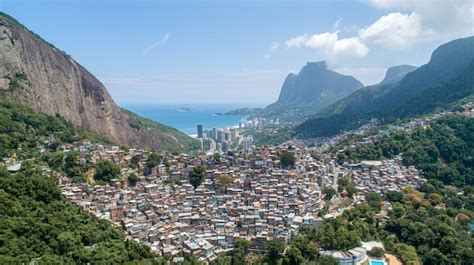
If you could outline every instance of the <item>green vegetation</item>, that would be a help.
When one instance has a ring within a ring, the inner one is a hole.
[[[162,148],[170,152],[180,152],[195,151],[199,149],[200,145],[198,141],[173,128],[140,116],[136,114],[125,109],[120,109],[129,116],[129,121],[130,126],[139,131],[158,131],[162,134],[164,138],[169,138],[170,142],[166,141],[162,141]]]
[[[128,184],[129,182],[130,186],[136,186],[136,182],[137,183],[139,179],[137,175],[133,173],[129,175],[127,179],[128,179]]]
[[[9,157],[15,154],[18,159],[36,158],[40,155],[39,148],[44,147],[51,151],[55,151],[57,147],[63,143],[72,143],[76,141],[87,139],[97,142],[107,143],[111,143],[109,140],[90,132],[76,126],[59,116],[52,116],[37,112],[6,99],[4,95],[0,92],[0,157]]]
[[[370,251],[367,252],[367,253],[369,256],[377,258],[383,258],[385,253],[384,249],[377,247],[372,248]]]
[[[45,159],[52,168],[59,171],[64,173],[75,182],[82,182],[86,181],[84,173],[90,168],[86,165],[81,165],[79,162],[79,157],[80,153],[77,151],[71,151],[67,153],[64,159],[64,164],[61,159],[64,154],[60,150],[59,152],[45,155]],[[55,163],[54,167],[50,163]]]
[[[368,122],[373,118],[378,118],[382,123],[387,124],[402,119],[434,112],[438,110],[454,107],[456,102],[474,93],[474,53],[472,49],[474,42],[474,36],[463,39],[459,39],[441,46],[433,52],[430,62],[409,74],[401,81],[393,84],[372,86],[362,88],[318,113],[312,118],[301,124],[295,129],[298,136],[303,137],[312,137],[331,136],[346,130],[354,129]]]
[[[31,84],[27,76],[24,72],[16,72],[14,76],[13,74],[13,77],[8,74],[4,76],[4,78],[9,80],[8,91],[11,92],[12,92],[22,87],[22,82],[25,82],[29,85],[27,86],[31,86]]]
[[[25,167],[22,172],[15,174],[8,174],[5,169],[0,169],[0,214],[1,218],[0,227],[0,264],[12,264],[29,263],[35,261],[41,264],[106,263],[121,263],[134,261],[139,262],[153,257],[148,248],[132,241],[126,241],[123,232],[116,228],[112,228],[107,221],[95,219],[82,212],[79,208],[64,200],[54,178],[44,176],[37,170]]]
[[[352,173],[349,173],[346,177],[339,180],[338,185],[338,191],[339,193],[346,192],[349,197],[352,197],[357,191],[355,183],[351,180]]]
[[[94,179],[99,183],[104,183],[108,182],[112,179],[116,179],[120,178],[120,166],[115,164],[112,162],[108,160],[103,160],[98,163],[96,167],[96,172],[94,176]]]
[[[331,198],[337,194],[336,190],[335,190],[331,187],[326,187],[322,190],[322,194],[326,196],[325,197],[324,199],[327,201],[331,200]]]
[[[200,165],[195,167],[194,167],[192,172],[190,174],[190,182],[193,186],[195,190],[200,184],[201,184],[205,177],[206,168],[204,166]]]
[[[473,165],[472,160],[474,149],[474,118],[453,115],[436,121],[430,128],[420,129],[410,133],[400,132],[389,137],[385,137],[371,144],[359,146],[354,149],[349,149],[339,154],[339,161],[355,161],[363,159],[374,159],[389,158],[401,152],[404,163],[422,169],[424,175],[431,180],[416,190],[407,186],[402,192],[388,191],[382,198],[376,193],[366,193],[367,203],[359,205],[353,209],[345,211],[342,216],[325,223],[321,229],[313,228],[304,234],[322,248],[337,249],[346,249],[356,246],[358,241],[377,240],[384,242],[386,250],[395,254],[406,264],[474,264],[473,239],[470,224],[474,217]],[[388,213],[387,223],[383,226],[379,226],[380,222],[372,216],[380,211],[382,199],[392,203],[392,208]],[[455,184],[462,189],[446,188],[443,184]]]
[[[277,146],[282,144],[290,140],[292,132],[291,132],[289,127],[284,126],[280,127],[273,128],[255,129],[248,129],[243,132],[243,135],[247,136],[250,135],[254,138],[254,144],[257,146],[270,145]]]
[[[135,169],[139,167],[139,164],[138,163],[140,162],[141,158],[139,155],[136,155],[132,157],[129,163],[129,167]]]
[[[245,258],[248,253],[248,250],[250,246],[250,242],[246,240],[241,239],[237,239],[234,243],[234,249],[232,253],[232,264],[244,264],[245,262]]]
[[[453,184],[459,186],[470,185],[474,185],[474,133],[474,119],[455,115],[441,119],[436,122],[428,129],[420,129],[411,133],[399,132],[389,137],[385,137],[372,144],[364,145],[358,147],[354,150],[349,149],[337,155],[339,162],[346,161],[355,161],[365,159],[375,159],[390,158],[400,153],[403,153],[403,162],[407,165],[412,165],[421,170],[426,178],[439,180],[446,184]]]
[[[311,244],[326,250],[347,250],[360,245],[360,242],[374,240],[383,242],[387,251],[397,255],[407,264],[469,264],[474,264],[474,253],[472,249],[474,239],[471,235],[470,223],[474,215],[474,189],[470,185],[461,190],[446,189],[440,182],[432,181],[420,187],[420,191],[408,187],[403,190],[401,202],[394,194],[385,197],[394,205],[388,213],[388,217],[386,226],[380,226],[380,221],[372,217],[380,211],[380,197],[373,195],[367,195],[370,199],[368,203],[360,204],[352,209],[344,211],[343,215],[331,220],[327,220],[321,227],[313,227],[303,231],[298,237],[292,240],[290,246],[295,246],[307,262],[315,258],[313,257],[305,256],[305,248]],[[375,250],[369,255],[378,256],[383,255],[383,251]],[[445,205],[445,209],[436,207],[438,198]],[[292,260],[299,256],[298,251],[293,250],[288,255],[293,255]]]
[[[280,162],[283,168],[291,168],[295,165],[296,159],[294,153],[284,150],[286,151],[281,152],[279,155]]]
[[[268,262],[268,264],[272,265],[274,264],[278,264],[278,261],[281,257],[281,253],[283,253],[284,249],[284,244],[282,240],[277,238],[274,238],[266,242],[265,247],[265,255],[264,260]]]

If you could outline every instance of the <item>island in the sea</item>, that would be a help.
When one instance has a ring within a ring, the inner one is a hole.
[[[175,111],[183,113],[188,112],[192,112],[192,110],[190,108],[186,107],[183,107],[179,108]]]

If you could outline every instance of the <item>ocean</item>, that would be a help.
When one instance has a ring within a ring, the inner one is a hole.
[[[245,116],[239,115],[214,115],[217,113],[222,113],[243,107],[256,107],[254,106],[249,106],[229,104],[223,105],[225,104],[188,105],[184,104],[180,105],[141,105],[136,104],[132,105],[121,105],[125,108],[142,116],[161,123],[167,125],[171,126],[183,132],[188,135],[197,135],[197,125],[202,124],[205,130],[216,128],[229,127],[238,125],[240,121],[245,119]]]

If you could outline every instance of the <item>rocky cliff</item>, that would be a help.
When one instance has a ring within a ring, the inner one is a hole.
[[[61,115],[75,124],[105,136],[124,145],[173,150],[189,150],[195,148],[196,142],[187,136],[170,127],[144,119],[131,113],[124,111],[117,106],[101,82],[69,56],[27,29],[12,18],[5,14],[0,14],[0,89],[4,90],[5,95],[17,101],[38,111],[53,115]]]
[[[345,75],[329,70],[324,62],[308,62],[300,71],[298,74],[289,74],[283,83],[279,97],[277,101],[266,108],[264,113],[269,116],[278,116],[286,120],[294,120],[303,119],[329,105],[346,96],[352,92],[363,86],[363,84],[353,77]]]

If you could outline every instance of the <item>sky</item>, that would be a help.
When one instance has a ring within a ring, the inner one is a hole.
[[[118,105],[137,104],[220,104],[265,105],[276,101],[285,77],[290,73],[297,73],[307,62],[325,60],[330,69],[345,74],[352,75],[368,86],[381,81],[388,67],[403,64],[418,66],[427,63],[433,50],[441,44],[457,38],[474,35],[474,0],[414,0],[392,1],[387,0],[279,1],[262,0],[258,1],[190,1],[60,0],[0,0],[0,10],[14,17],[31,30],[70,55],[103,82]]]

